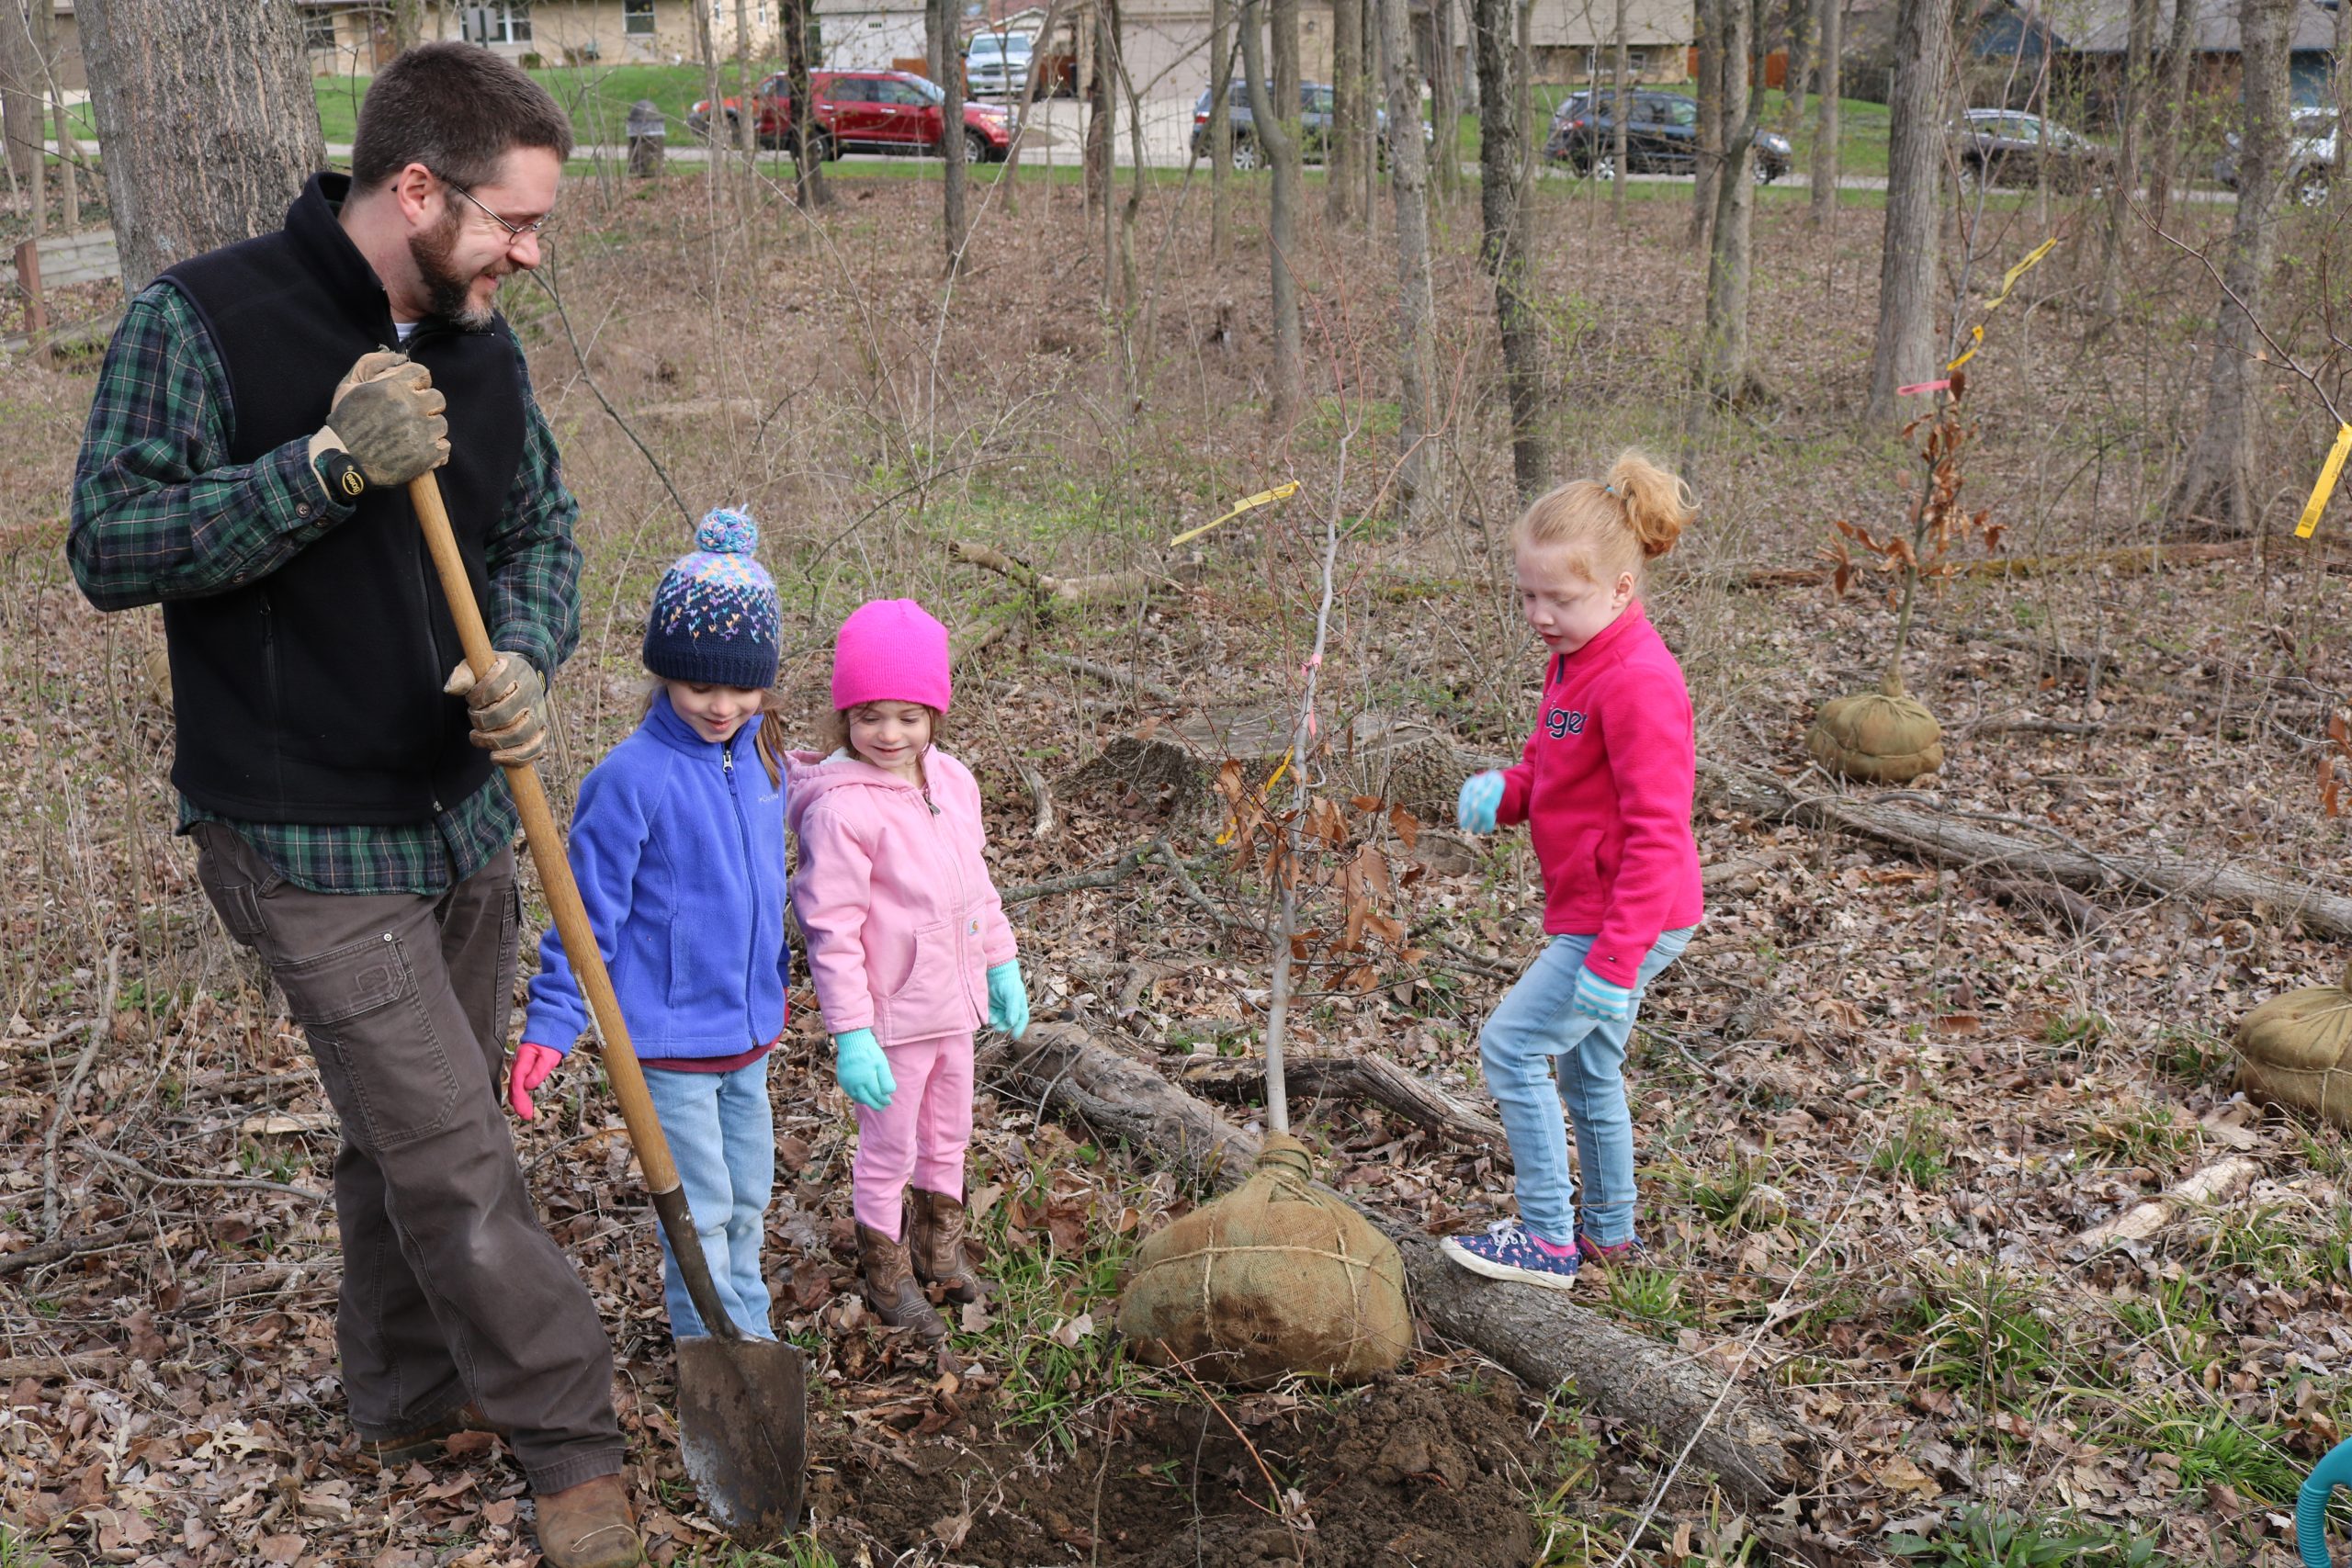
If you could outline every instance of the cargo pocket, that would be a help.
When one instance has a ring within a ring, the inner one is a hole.
[[[352,1141],[371,1151],[393,1148],[441,1131],[459,1096],[458,1078],[422,1001],[412,964],[398,935],[385,931],[316,955],[289,960],[273,969],[294,1018],[303,1025],[329,1094]]]
[[[243,871],[217,847],[214,835],[232,831],[209,823],[198,825],[198,856],[197,865],[198,881],[224,927],[237,942],[249,947],[256,946],[264,930],[259,900],[262,889],[254,885]]]

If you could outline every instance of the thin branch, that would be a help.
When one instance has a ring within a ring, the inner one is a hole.
[[[104,1164],[125,1170],[153,1186],[222,1190],[250,1190],[292,1196],[316,1202],[332,1201],[331,1194],[312,1189],[259,1179],[217,1177],[198,1178],[160,1176],[130,1157],[105,1149],[91,1140],[78,1140],[76,1147]]]
[[[601,389],[589,367],[586,355],[571,323],[563,300],[543,269],[532,269],[528,275],[553,304],[579,367],[581,378],[606,412],[611,417],[648,462],[678,508],[689,528],[695,527],[698,517],[685,502],[662,463]]]
[[[108,949],[106,980],[96,1015],[88,1025],[89,1035],[67,1083],[56,1100],[52,1116],[43,1139],[41,1162],[43,1235],[53,1241],[61,1235],[62,1224],[58,1194],[58,1152],[64,1126],[97,1052],[109,1034],[118,993],[120,944]]]

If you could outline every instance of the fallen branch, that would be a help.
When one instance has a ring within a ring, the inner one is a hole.
[[[71,1233],[0,1257],[0,1279],[80,1255],[101,1251],[146,1239],[153,1235],[153,1225],[142,1220],[133,1221],[106,1232]]]
[[[2151,572],[2168,567],[2186,566],[2241,558],[2255,552],[2258,539],[2130,547],[2088,552],[2025,557],[1995,557],[1948,563],[1951,575],[1998,580],[2022,579],[2085,570],[2103,570],[2125,575]],[[1731,581],[1732,588],[1754,591],[1822,585],[1831,581],[1832,568],[1826,564],[1818,566],[1754,569]]]
[[[1603,1412],[1653,1433],[1669,1449],[1690,1443],[1693,1461],[1713,1471],[1735,1495],[1755,1505],[1771,1503],[1810,1485],[1815,1471],[1810,1439],[1760,1392],[1723,1376],[1711,1362],[1633,1333],[1550,1291],[1477,1278],[1442,1259],[1434,1242],[1412,1225],[1366,1210],[1401,1248],[1418,1314],[1435,1330],[1489,1357],[1533,1389],[1547,1391],[1572,1381],[1580,1397]],[[980,1065],[1000,1091],[1085,1122],[1100,1139],[1125,1139],[1184,1175],[1224,1186],[1238,1182],[1252,1166],[1260,1142],[1148,1067],[1094,1043],[1076,1025],[1038,1024],[1016,1045],[992,1044]]]
[[[2054,829],[2045,829],[2052,841],[2038,843],[1977,825],[1951,813],[1841,795],[1800,795],[1773,776],[1703,759],[1697,765],[1702,786],[1717,803],[1764,819],[1835,829],[1891,845],[1932,863],[2025,873],[2094,895],[2137,891],[2216,902],[2299,921],[2313,934],[2352,935],[2352,897],[2279,876],[2235,868],[2211,858],[2193,860],[2158,853],[2118,854],[2088,852]]]
[[[1033,798],[1035,812],[1032,837],[1042,840],[1051,834],[1056,825],[1056,817],[1049,789],[1041,773],[1031,763],[1024,760],[1017,762],[1017,768]]]
[[[1486,1148],[1500,1170],[1512,1168],[1506,1134],[1497,1121],[1387,1058],[1373,1055],[1295,1057],[1286,1066],[1290,1088],[1311,1096],[1361,1098],[1379,1105],[1430,1131],[1448,1134]],[[1183,1085],[1197,1092],[1229,1100],[1263,1085],[1263,1062],[1254,1057],[1233,1058],[1204,1057],[1187,1065],[1181,1073]]]
[[[35,1355],[0,1358],[0,1385],[28,1378],[42,1382],[53,1382],[92,1374],[100,1368],[111,1369],[120,1359],[120,1353],[113,1350],[71,1352],[56,1355]]]
[[[1150,592],[1161,580],[1142,570],[1127,570],[1066,578],[1045,573],[994,547],[967,539],[948,540],[949,552],[960,561],[999,573],[1035,595],[1065,603],[1079,603],[1105,598],[1129,598]]]
[[[2217,1202],[2250,1183],[2259,1171],[2259,1164],[2250,1156],[2238,1154],[2200,1169],[2159,1195],[2078,1235],[2069,1246],[2069,1254],[2084,1259],[2119,1243],[2144,1240],[2164,1227],[2180,1208]]]
[[[63,1129],[99,1048],[110,1034],[119,981],[120,948],[117,946],[108,948],[106,980],[96,1014],[89,1022],[87,1039],[64,1088],[56,1099],[52,1117],[43,1137],[41,1162],[43,1235],[53,1240],[61,1235],[62,1224],[58,1193],[58,1153]]]
[[[1002,903],[1012,905],[1057,894],[1117,886],[1134,874],[1165,848],[1164,839],[1129,848],[1107,866],[1002,889],[1000,895]],[[1189,862],[1168,860],[1169,867],[1185,877],[1216,864],[1218,857],[1207,856]],[[1188,889],[1188,894],[1197,894],[1197,887]],[[1198,900],[1206,903],[1204,894]]]
[[[1238,923],[1211,900],[1193,879],[1186,863],[1179,858],[1165,838],[1156,840],[1154,847],[1162,863],[1170,871],[1185,897],[1199,908],[1221,930]]]
[[[1182,701],[1172,689],[1154,680],[1113,666],[1070,655],[1048,652],[1038,656],[1041,662],[1095,677],[1115,686],[1130,687],[1164,704],[1173,705]]]
[[[217,1177],[169,1177],[153,1172],[136,1160],[107,1149],[88,1140],[79,1140],[76,1146],[99,1162],[124,1170],[154,1187],[192,1188],[214,1190],[249,1190],[296,1197],[318,1203],[333,1201],[326,1191],[260,1179]]]
[[[277,1264],[252,1269],[187,1292],[167,1310],[174,1314],[208,1310],[262,1296],[283,1296],[298,1287],[316,1268],[300,1264]]]

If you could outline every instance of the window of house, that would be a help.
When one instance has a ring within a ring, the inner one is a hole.
[[[529,42],[533,37],[529,11],[529,0],[495,0],[491,4],[466,6],[462,10],[463,33],[468,41],[487,45]]]
[[[302,14],[305,35],[305,49],[311,51],[332,51],[338,47],[334,12],[322,9],[306,9]]]
[[[623,0],[623,23],[625,36],[650,37],[656,33],[655,0]]]

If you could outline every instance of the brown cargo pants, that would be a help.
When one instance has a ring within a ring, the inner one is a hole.
[[[535,1493],[551,1493],[622,1469],[623,1445],[612,1400],[611,1348],[584,1285],[536,1217],[497,1094],[516,956],[518,909],[511,850],[441,897],[316,894],[287,883],[232,828],[196,824],[199,881],[232,936],[257,951],[303,1027],[343,1135],[333,1184],[345,1266],[336,1321],[341,1371],[350,1418],[364,1438],[404,1436],[471,1401],[509,1439]]]

